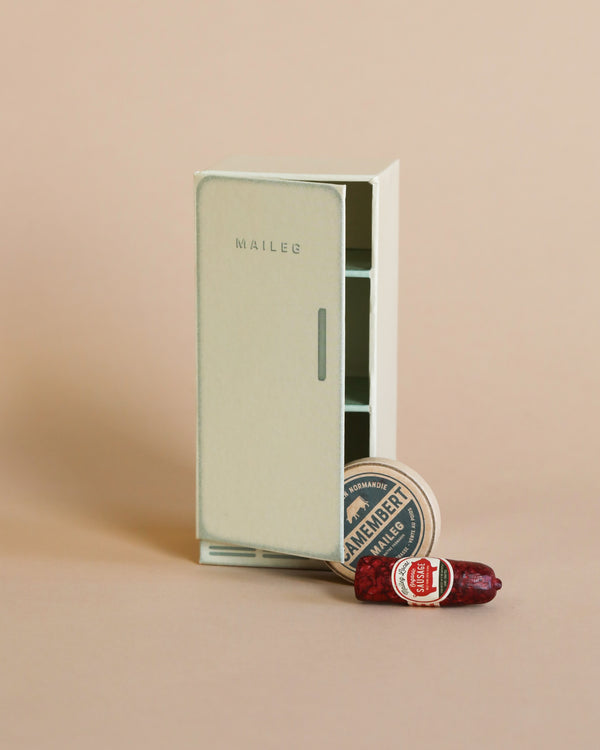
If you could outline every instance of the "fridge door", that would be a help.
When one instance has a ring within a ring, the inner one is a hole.
[[[200,178],[197,185],[198,353],[198,534],[201,538],[320,559],[343,560],[343,384],[345,187],[331,184],[209,175]]]

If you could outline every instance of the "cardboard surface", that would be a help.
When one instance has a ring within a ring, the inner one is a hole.
[[[557,513],[542,514],[515,501],[476,513],[464,503],[447,505],[440,553],[483,561],[493,566],[504,585],[492,604],[434,611],[355,602],[352,588],[329,572],[199,566],[193,533],[192,476],[186,478],[166,511],[157,487],[177,489],[165,467],[155,466],[138,501],[104,504],[104,523],[98,523],[91,493],[63,503],[57,514],[55,494],[65,494],[65,480],[40,487],[19,477],[4,484],[12,490],[3,508],[3,528],[10,522],[11,540],[3,545],[1,640],[3,706],[2,743],[14,750],[82,743],[87,750],[141,746],[159,749],[169,744],[192,748],[200,730],[202,742],[256,748],[362,748],[398,737],[398,716],[420,717],[425,696],[436,695],[435,711],[424,724],[418,720],[402,722],[402,742],[451,748],[556,748],[556,739],[570,737],[573,746],[588,747],[596,701],[598,601],[579,571],[597,570],[597,509],[579,538],[577,554],[552,562],[546,550],[564,537],[563,517]],[[358,710],[362,685],[377,710]],[[140,479],[122,474],[119,481],[124,490]]]

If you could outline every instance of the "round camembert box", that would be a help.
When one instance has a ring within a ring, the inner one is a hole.
[[[331,561],[327,563],[333,570],[349,582],[354,582],[357,560],[364,555],[372,555],[401,558],[406,557],[427,556],[439,535],[440,527],[440,516],[438,503],[432,490],[417,472],[401,463],[390,459],[364,458],[347,464],[344,473],[344,543],[345,563]]]

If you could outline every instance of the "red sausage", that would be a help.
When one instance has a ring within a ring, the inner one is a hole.
[[[361,601],[384,602],[392,602],[403,605],[424,606],[446,606],[485,603],[493,599],[502,584],[490,567],[481,563],[450,560],[442,558],[394,558],[374,556],[364,556],[358,561],[354,584],[356,597]]]

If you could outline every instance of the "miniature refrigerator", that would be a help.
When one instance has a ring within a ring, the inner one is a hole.
[[[197,532],[202,563],[291,567],[321,567],[323,560],[343,560],[343,469],[346,462],[369,456],[396,458],[398,341],[398,245],[399,171],[397,162],[365,163],[349,160],[338,163],[237,158],[195,175],[196,204],[198,312]]]

